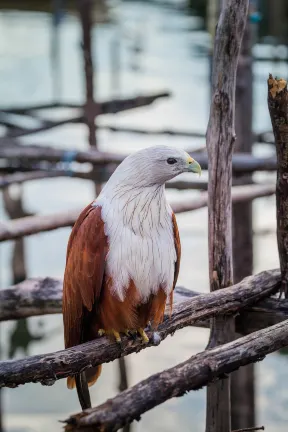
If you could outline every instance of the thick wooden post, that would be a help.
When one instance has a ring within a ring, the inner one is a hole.
[[[288,103],[287,82],[282,79],[275,79],[270,74],[268,81],[268,104],[275,140],[277,155],[277,160],[278,164],[277,169],[276,197],[277,215],[277,234],[278,248],[282,280],[282,284],[281,293],[285,293],[285,297],[288,298]]]
[[[252,58],[252,26],[248,17],[241,46],[241,50],[238,63],[236,83],[235,129],[236,134],[235,152],[252,153],[253,135],[252,129],[253,85]],[[234,283],[236,283],[253,273],[253,249],[252,204],[251,200],[244,203],[236,203],[232,205],[233,259],[233,271]],[[254,363],[237,370],[231,376],[231,429],[235,430],[255,426],[255,420]],[[241,180],[247,181],[247,174],[245,177],[241,176],[237,176],[237,185]],[[252,180],[251,174],[248,179]]]
[[[93,63],[91,49],[92,44],[91,41],[91,34],[92,24],[91,20],[92,0],[78,0],[78,6],[79,10],[83,36],[82,45],[84,61],[85,73],[86,97],[85,115],[86,121],[89,131],[89,140],[90,146],[96,147],[97,143],[96,138],[96,127],[95,122],[96,112],[96,108],[94,100],[94,93],[93,70]]]
[[[249,0],[226,0],[221,12],[216,32],[212,72],[212,98],[209,122],[207,132],[207,144],[209,175],[208,193],[209,197],[208,208],[209,230],[209,263],[210,285],[211,292],[231,285],[233,280],[232,255],[231,195],[232,171],[232,154],[235,137],[234,127],[235,105],[235,87],[238,58],[246,21]],[[230,405],[230,379],[226,378],[211,385],[207,390],[206,432],[231,432]],[[234,319],[218,317],[212,320],[209,348],[225,343],[233,339],[234,335]]]

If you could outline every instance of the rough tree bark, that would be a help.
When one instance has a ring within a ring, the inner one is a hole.
[[[48,314],[62,314],[62,280],[53,278],[36,278],[26,280],[9,288],[0,290],[0,321],[20,319]],[[288,319],[288,300],[283,300],[280,302],[276,299],[266,298],[240,312],[236,317],[236,331],[242,335],[246,335]],[[199,292],[193,291],[183,287],[176,287],[174,295],[174,305],[185,301],[191,298],[201,295]],[[280,280],[280,271],[276,270],[271,273],[271,283],[277,285],[277,281]],[[208,320],[190,324],[199,327],[210,328]],[[202,296],[203,307],[209,300],[209,294],[207,298]],[[254,277],[259,281],[259,274]],[[221,309],[222,300],[220,301],[220,313]],[[239,286],[247,282],[243,281]],[[170,313],[168,309],[167,317]],[[265,278],[263,283],[266,284]],[[250,295],[253,296],[252,290]],[[189,303],[187,307],[189,310]]]
[[[0,242],[38,233],[52,230],[73,225],[83,208],[77,208],[49,215],[41,215],[22,218],[7,222],[0,222]],[[248,186],[235,186],[232,190],[232,202],[243,202],[265,196],[273,195],[275,192],[275,185],[255,185]],[[181,213],[196,210],[207,206],[208,198],[207,192],[203,192],[191,202],[187,201],[182,203],[170,203],[174,213]]]
[[[73,416],[66,420],[66,431],[81,431],[85,432],[107,431],[111,432],[116,431],[124,425],[140,418],[142,414],[171,398],[181,396],[189,391],[199,389],[209,383],[222,379],[226,374],[250,363],[263,360],[267,354],[288,345],[288,320],[284,322],[215,348],[195,355],[186,361],[172,368],[151,376],[113,398],[108,400],[100,406],[86,410]]]
[[[248,17],[242,42],[237,71],[236,82],[235,128],[236,133],[235,152],[251,153],[253,142],[252,122],[253,94],[252,53],[252,25]],[[252,213],[252,201],[243,203],[234,203],[232,209],[233,255],[233,269],[234,283],[238,282],[247,276],[253,274],[253,236]],[[254,377],[254,363],[251,364],[231,374],[231,426],[232,430],[247,428],[255,425],[255,400]],[[247,181],[240,175],[233,179],[233,185],[235,180],[240,181]],[[250,175],[250,181],[252,181],[252,175]]]
[[[275,139],[278,164],[277,172],[276,195],[277,217],[277,234],[278,248],[282,278],[282,287],[281,292],[284,293],[286,298],[288,297],[288,101],[287,82],[282,79],[275,79],[270,74],[268,81],[268,105]]]
[[[142,344],[140,339],[134,341],[123,336],[121,348],[116,342],[110,342],[107,338],[103,337],[87,343],[54,353],[33,356],[18,360],[0,362],[0,388],[4,386],[12,388],[28,382],[40,382],[45,385],[52,385],[56,380],[67,377],[87,368],[115,360],[115,359],[141,350],[150,346],[157,345],[169,335],[182,328],[221,314],[238,314],[239,310],[251,305],[275,292],[279,289],[280,275],[278,270],[262,272],[256,276],[251,276],[234,286],[223,290],[197,296],[175,305],[171,319],[169,315],[159,327],[156,334],[150,330],[146,331],[150,340],[148,344]]]
[[[235,137],[234,127],[235,93],[235,86],[238,57],[248,12],[249,0],[226,0],[223,5],[216,32],[213,57],[212,78],[212,98],[209,122],[207,132],[207,145],[209,172],[208,201],[209,237],[209,264],[210,290],[214,291],[229,286],[233,283],[232,252],[231,213],[232,154]],[[206,423],[206,432],[231,432],[230,401],[230,378],[213,384],[207,388]],[[234,338],[234,319],[220,317],[212,320],[209,344],[209,348],[228,342]]]

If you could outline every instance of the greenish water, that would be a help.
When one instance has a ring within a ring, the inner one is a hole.
[[[120,6],[114,3],[111,13],[117,24],[102,24],[93,30],[96,89],[97,98],[101,99],[169,89],[173,94],[172,98],[156,102],[153,106],[100,118],[98,122],[143,128],[171,128],[205,132],[209,111],[208,58],[198,55],[199,48],[209,45],[209,36],[201,30],[190,31],[202,26],[198,19],[178,11],[143,2],[126,2]],[[53,100],[53,86],[50,55],[51,17],[44,13],[2,11],[0,15],[0,93],[2,106],[40,103]],[[59,431],[63,428],[58,421],[79,410],[76,392],[68,391],[64,379],[51,387],[44,387],[39,384],[29,384],[16,389],[3,389],[3,419],[6,432],[42,432]],[[273,354],[256,366],[257,424],[264,424],[269,432],[283,432],[287,430],[287,357]],[[1,350],[3,359],[53,351],[63,348],[62,316],[31,318],[27,322],[17,323],[9,322],[1,325]],[[205,329],[186,328],[164,341],[160,347],[148,349],[127,358],[130,386],[151,374],[172,366],[206,347],[208,333]],[[208,291],[207,208],[195,212],[178,216],[182,247],[182,259],[179,284],[203,292]],[[82,180],[61,178],[28,183],[23,188],[25,209],[39,213],[52,213],[87,204],[93,197],[93,185]],[[199,432],[204,430],[205,414],[205,389],[170,401],[144,415],[141,422],[133,427],[134,431],[171,432],[177,430]],[[67,15],[60,28],[59,50],[61,54],[59,99],[80,102],[84,99],[81,52],[79,48],[80,28],[75,17]],[[28,277],[45,276],[63,277],[69,228],[25,238],[25,250]],[[254,272],[278,266],[277,247],[275,233],[275,199],[271,197],[254,201],[254,231],[266,228],[273,230],[268,236],[254,236],[255,263]],[[126,152],[157,144],[166,143],[185,148],[198,147],[204,144],[204,139],[192,139],[146,136],[127,134],[114,134],[100,129],[98,136],[100,149],[105,150]],[[269,72],[286,76],[286,65],[261,62],[254,65],[254,130],[259,131],[271,129],[266,100],[266,79]],[[87,132],[84,125],[68,125],[57,129],[23,139],[23,142],[46,143],[64,148],[87,149]],[[102,377],[91,391],[93,406],[118,393],[118,363],[104,365]],[[12,282],[11,265],[12,242],[1,243],[1,286],[6,287]],[[111,73],[111,46],[116,39],[120,42],[120,70],[117,87]],[[194,199],[198,192],[168,192],[170,200]],[[268,146],[256,146],[255,153],[265,155],[274,151]],[[3,220],[6,216],[1,202],[0,215]],[[275,176],[262,174],[257,177],[269,179]],[[136,41],[141,50],[135,50]],[[61,114],[47,113],[54,117]]]

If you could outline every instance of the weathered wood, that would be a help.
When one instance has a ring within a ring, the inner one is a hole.
[[[73,226],[82,209],[82,208],[68,209],[67,211],[55,213],[50,215],[40,215],[22,218],[11,221],[0,222],[0,242],[15,239],[21,237],[65,227]],[[239,186],[232,187],[232,198],[233,202],[243,202],[257,198],[272,195],[275,193],[275,185],[259,185]],[[203,192],[191,202],[172,203],[171,206],[175,214],[178,213],[193,211],[207,206],[208,198],[207,192]]]
[[[235,107],[235,87],[238,58],[248,12],[249,0],[226,0],[223,5],[216,31],[213,56],[212,77],[212,98],[209,121],[207,131],[207,145],[209,178],[208,193],[209,197],[208,204],[209,266],[210,288],[212,292],[233,284],[231,213],[232,152],[235,139],[234,125]],[[206,423],[206,432],[231,432],[230,401],[230,379],[215,382],[207,388]],[[229,342],[234,336],[234,320],[230,318],[220,317],[212,319],[209,343],[209,348]]]
[[[277,217],[277,238],[281,272],[282,272],[282,293],[284,293],[286,298],[288,297],[288,101],[287,82],[282,79],[275,79],[270,74],[268,81],[268,105],[275,139],[278,165],[277,172],[276,195]]]
[[[19,319],[49,314],[62,314],[62,280],[55,278],[34,278],[28,279],[7,289],[0,290],[0,321]],[[247,307],[236,316],[236,329],[237,333],[245,335],[278,323],[288,318],[288,300],[279,301],[275,299],[267,298],[258,302],[253,306]],[[174,303],[180,303],[185,301],[190,298],[201,295],[200,293],[179,286],[175,288],[174,299]],[[208,320],[194,323],[193,325],[200,327],[209,328],[210,324]],[[275,284],[277,283],[277,271],[273,276]],[[203,304],[207,301],[203,298]]]
[[[247,20],[241,46],[237,70],[236,83],[235,114],[235,129],[236,133],[235,152],[242,152],[251,153],[253,144],[252,122],[253,114],[253,83],[252,60],[252,24],[248,16]],[[233,271],[234,283],[237,283],[247,276],[253,274],[253,235],[252,212],[252,201],[243,203],[235,203],[232,207],[233,262]],[[250,427],[255,424],[255,400],[254,377],[254,364],[252,363],[247,366],[242,368],[231,374],[231,430]],[[236,177],[239,182],[245,181],[242,175]],[[249,180],[252,181],[252,173]],[[233,185],[235,180],[234,176]]]
[[[42,180],[50,178],[64,177],[68,177],[98,181],[103,183],[107,181],[114,170],[114,165],[109,165],[105,167],[105,172],[98,170],[98,169],[86,172],[71,170],[37,170],[29,172],[18,172],[11,174],[0,176],[0,189],[5,188],[13,184],[20,184],[36,180]],[[172,189],[185,190],[189,189],[196,190],[208,190],[208,181],[204,180],[190,181],[174,180],[166,183],[166,189]],[[241,185],[250,184],[254,184],[253,179],[252,181],[250,175],[245,176],[241,176]],[[237,177],[234,182],[234,186],[238,184]]]
[[[197,390],[209,384],[221,379],[228,374],[249,363],[263,360],[266,355],[288,345],[288,320],[281,323],[215,348],[194,355],[188,360],[162,372],[153,375],[95,408],[88,409],[65,420],[66,424],[66,431],[107,431],[112,432],[135,420],[140,420],[140,416],[149,410],[174,397],[179,397],[192,390]]]
[[[91,18],[92,8],[92,0],[78,0],[77,4],[79,12],[82,30],[82,46],[84,63],[85,75],[86,100],[85,109],[85,121],[88,127],[89,133],[89,143],[91,147],[96,147],[97,143],[96,134],[96,129],[95,118],[98,113],[96,107],[94,100],[94,85],[93,74],[92,45],[91,33],[92,29],[92,22]]]
[[[62,280],[53,278],[36,278],[34,279],[28,279],[7,289],[0,290],[0,321],[19,319],[35,316],[50,314],[62,313]]]
[[[5,188],[11,185],[16,184],[20,184],[36,180],[42,180],[51,178],[64,177],[69,177],[82,179],[93,180],[101,182],[106,182],[109,178],[109,174],[112,174],[113,170],[113,166],[109,165],[107,170],[103,173],[96,170],[86,172],[65,170],[52,170],[48,171],[37,170],[29,172],[17,172],[13,174],[6,175],[0,176],[0,189]],[[188,189],[199,190],[208,190],[208,182],[204,180],[194,181],[188,181],[176,180],[170,181],[166,184],[166,189],[190,190]],[[248,184],[253,184],[249,178],[247,185]]]
[[[233,432],[250,432],[254,431],[265,430],[264,426],[260,426],[262,427],[254,427],[244,428],[232,431]]]
[[[160,98],[170,97],[171,93],[167,91],[148,95],[140,95],[133,97],[128,98],[114,99],[106,101],[100,102],[95,102],[95,105],[97,105],[97,111],[101,114],[114,114],[123,111],[141,107],[152,104],[155,101]],[[69,108],[82,109],[85,107],[81,104],[69,103],[62,102],[60,103],[51,103],[27,106],[21,108],[11,107],[4,108],[0,108],[4,113],[30,115],[32,111],[35,111],[43,109],[60,108]],[[82,120],[84,122],[84,116]]]
[[[148,329],[147,334],[150,340],[147,345],[143,345],[139,339],[135,342],[125,336],[122,339],[122,348],[119,344],[110,341],[104,337],[99,338],[91,342],[65,350],[47,354],[33,356],[18,360],[0,362],[0,387],[13,387],[30,382],[40,382],[45,385],[51,385],[57,380],[74,374],[84,369],[115,360],[115,359],[141,350],[150,346],[157,345],[167,337],[183,327],[207,320],[216,315],[225,314],[236,314],[240,310],[277,291],[280,279],[279,270],[271,270],[247,278],[235,286],[219,291],[197,296],[175,305],[171,318],[167,317],[159,327],[156,335]]]
[[[87,151],[80,151],[73,149],[67,150],[45,146],[30,145],[20,146],[12,145],[12,142],[0,138],[0,159],[15,163],[15,160],[19,160],[24,159],[30,162],[36,162],[45,161],[57,163],[65,161],[67,157],[73,158],[73,161],[80,163],[89,163],[101,166],[109,164],[120,164],[127,155],[107,152],[101,152],[93,150]],[[275,171],[277,167],[276,157],[261,158],[242,153],[233,155],[233,173],[250,173],[256,171]],[[202,152],[198,153],[188,151],[198,161],[204,171],[208,168],[208,161],[207,154]],[[21,166],[20,161],[18,166]]]

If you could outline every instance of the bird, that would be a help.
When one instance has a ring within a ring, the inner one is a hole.
[[[84,208],[73,226],[68,242],[63,287],[63,316],[65,348],[69,348],[94,339],[104,334],[120,343],[123,334],[139,337],[144,344],[150,342],[144,328],[148,326],[155,331],[163,320],[166,304],[168,302],[172,313],[173,294],[180,268],[181,246],[176,217],[166,199],[165,192],[165,183],[182,173],[189,172],[201,174],[201,168],[198,162],[182,149],[162,145],[145,148],[130,154],[121,163],[107,181],[97,198]],[[101,372],[100,365],[67,378],[67,385],[69,389],[77,388],[78,397],[83,410],[92,407],[88,388],[96,382]]]

